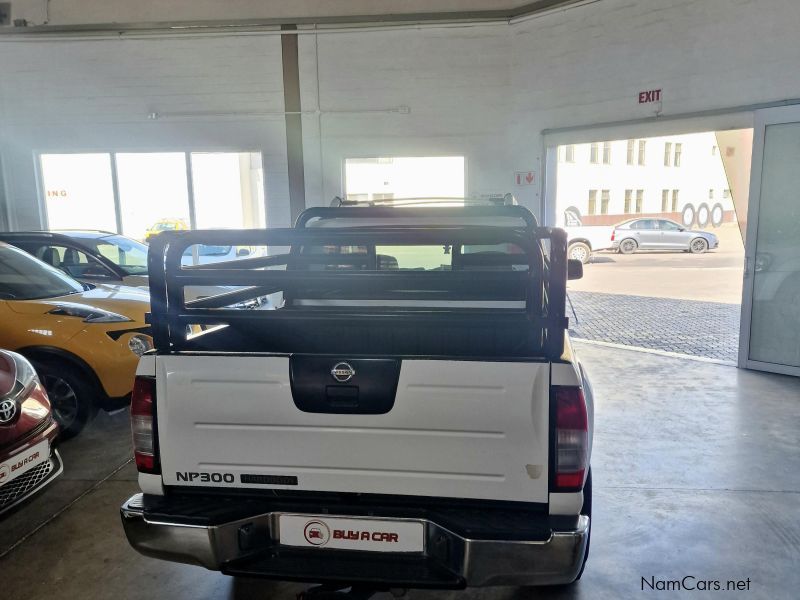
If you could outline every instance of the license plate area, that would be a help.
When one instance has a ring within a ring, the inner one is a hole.
[[[0,464],[0,487],[6,484],[49,459],[49,442],[45,440],[31,447],[17,453]]]
[[[284,514],[279,516],[279,543],[286,546],[310,548],[350,550],[358,550],[371,552],[420,553],[424,552],[424,525],[421,521],[407,520],[334,517],[323,515],[292,515]]]

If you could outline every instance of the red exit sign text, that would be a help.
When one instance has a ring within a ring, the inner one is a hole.
[[[661,102],[662,89],[656,89],[652,90],[641,91],[638,95],[638,100],[639,104],[643,104],[657,102]]]

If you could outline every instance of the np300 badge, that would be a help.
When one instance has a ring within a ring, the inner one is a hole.
[[[356,373],[352,366],[345,362],[340,362],[335,365],[331,370],[331,374],[336,381],[344,383],[350,380]]]

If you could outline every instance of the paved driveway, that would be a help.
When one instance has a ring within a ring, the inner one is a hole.
[[[740,306],[733,304],[588,292],[570,291],[569,296],[575,311],[574,316],[568,307],[571,334],[576,338],[650,349],[732,362],[736,362],[738,347]]]
[[[577,338],[735,362],[737,357],[744,254],[738,225],[728,224],[714,231],[720,236],[720,249],[699,255],[677,252],[640,252],[633,255],[597,253],[592,263],[585,265],[583,280],[569,282],[569,292],[577,317],[571,315],[571,332]]]

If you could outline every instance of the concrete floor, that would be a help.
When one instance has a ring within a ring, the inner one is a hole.
[[[454,592],[409,592],[409,599],[450,599],[573,598],[599,600],[640,597],[703,598],[702,592],[642,592],[642,578],[679,579],[690,574],[698,579],[750,580],[749,592],[716,593],[712,596],[757,599],[797,598],[800,591],[800,397],[800,379],[740,371],[735,368],[617,349],[577,344],[594,384],[597,401],[593,462],[594,484],[594,523],[590,558],[582,581],[567,590],[541,589],[536,592],[507,588]],[[176,600],[292,598],[306,586],[229,578],[200,568],[159,562],[139,556],[125,542],[117,511],[120,502],[136,490],[135,471],[127,460],[129,451],[126,415],[102,416],[83,437],[62,446],[66,475],[30,504],[0,522],[0,573],[4,600],[51,598]]]

